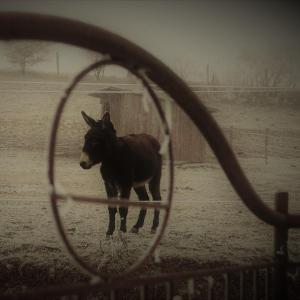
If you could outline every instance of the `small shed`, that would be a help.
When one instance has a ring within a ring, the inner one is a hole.
[[[159,118],[154,105],[149,105],[149,112],[145,111],[142,99],[142,93],[137,91],[126,90],[120,87],[111,86],[103,89],[98,92],[89,95],[99,98],[103,111],[109,111],[118,135],[120,136],[132,133],[147,133],[153,135],[162,143],[163,136],[160,127]],[[205,149],[204,140],[195,126],[182,110],[171,100],[172,120],[172,126],[171,130],[174,155],[175,160],[182,161],[196,161],[200,162],[204,161]],[[170,101],[165,94],[159,98],[163,109],[165,108],[165,101]]]

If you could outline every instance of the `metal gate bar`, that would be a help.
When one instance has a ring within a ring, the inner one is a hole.
[[[152,286],[165,283],[170,295],[174,296],[174,287],[172,287],[172,283],[176,280],[188,280],[191,278],[202,278],[213,277],[219,275],[223,276],[232,273],[236,273],[249,271],[269,269],[275,266],[272,262],[265,264],[258,264],[247,266],[234,266],[211,269],[207,269],[198,271],[184,272],[179,272],[155,275],[156,276],[141,277],[129,279],[117,280],[109,282],[102,282],[94,284],[90,283],[79,283],[68,285],[56,285],[52,287],[41,288],[13,295],[2,295],[1,299],[29,299],[36,298],[41,299],[44,297],[51,297],[67,295],[78,295],[96,292],[99,291],[115,291],[119,289],[127,289],[137,287],[141,287],[141,294],[147,295],[147,286]]]

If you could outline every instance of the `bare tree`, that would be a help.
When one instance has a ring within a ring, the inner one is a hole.
[[[88,55],[92,63],[94,63],[103,59],[103,56],[100,54],[96,52],[90,51],[88,51]],[[94,75],[97,81],[104,77],[105,70],[105,66],[100,67],[96,68],[93,71]]]
[[[220,85],[220,81],[218,76],[216,72],[214,71],[212,74],[211,81],[210,79],[209,84],[214,85]]]
[[[174,63],[172,64],[172,68],[177,75],[187,82],[190,81],[195,81],[199,82],[200,80],[204,78],[203,71],[200,64],[197,60],[191,60],[187,58],[178,58],[180,59],[176,59]]]
[[[12,42],[9,42],[6,50],[5,55],[8,60],[11,64],[17,65],[20,69],[23,75],[25,75],[27,68],[34,65],[42,62],[46,60],[49,53],[49,44],[44,42],[30,41],[16,41]]]
[[[298,74],[297,68],[299,68],[300,64],[299,65],[300,56],[297,57],[297,53],[291,49],[273,49],[267,53],[257,53],[245,51],[240,55],[240,60],[242,64],[242,69],[243,77],[242,82],[247,85],[261,86],[270,87],[276,87],[280,86],[293,87],[296,85]]]
[[[189,61],[185,59],[177,59],[175,63],[173,69],[174,67],[174,71],[183,79],[187,81],[189,79],[192,67]]]

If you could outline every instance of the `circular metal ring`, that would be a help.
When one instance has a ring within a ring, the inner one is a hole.
[[[174,174],[173,155],[171,139],[169,139],[168,147],[169,163],[169,186],[167,198],[167,203],[164,207],[165,209],[165,213],[162,224],[155,236],[152,243],[144,254],[127,270],[119,274],[112,276],[104,276],[99,272],[83,261],[77,253],[68,238],[58,211],[57,200],[61,198],[56,191],[55,186],[55,173],[54,166],[56,141],[59,125],[64,108],[72,92],[78,83],[90,72],[96,68],[103,67],[109,65],[114,65],[122,67],[126,69],[138,78],[142,83],[151,97],[162,123],[164,132],[166,136],[170,137],[170,129],[159,100],[149,83],[145,77],[144,72],[139,72],[138,68],[134,68],[124,61],[113,59],[106,59],[101,61],[94,63],[86,68],[77,75],[66,90],[59,103],[56,111],[52,127],[49,146],[48,169],[48,174],[49,182],[52,188],[51,199],[51,206],[59,234],[69,254],[80,269],[87,274],[91,276],[95,276],[100,279],[107,279],[125,276],[130,274],[138,269],[150,255],[154,252],[160,241],[166,228],[169,217],[172,200],[174,181]],[[128,202],[127,206],[130,206],[130,202]],[[80,200],[80,196],[76,198]]]

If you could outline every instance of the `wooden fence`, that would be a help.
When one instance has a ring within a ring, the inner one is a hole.
[[[292,158],[300,158],[300,131],[263,129],[245,129],[232,127],[230,128],[221,128],[225,131],[226,136],[236,155],[245,158],[265,158],[266,163],[269,157]],[[146,113],[143,101],[141,101],[142,93],[123,93],[110,91],[108,94],[106,89],[104,93],[99,93],[95,95],[99,97],[104,110],[109,110],[118,133],[120,135],[145,132],[153,135],[162,141],[163,137],[161,134],[160,127],[154,108],[149,105],[149,111]],[[192,161],[203,162],[212,161],[214,157],[210,148],[193,123],[175,103],[170,102],[172,116],[171,120],[172,134],[172,138],[175,160],[180,161]],[[170,101],[166,98],[161,98],[161,102]]]
[[[245,158],[263,158],[267,164],[270,157],[285,158],[300,158],[300,131],[287,129],[285,130],[239,128],[234,127],[226,128],[223,127],[226,137],[235,153],[238,157]],[[106,91],[103,93],[93,94],[100,99],[95,109],[100,112],[102,104],[102,110],[109,110],[111,115],[112,120],[116,128],[118,136],[134,133],[146,133],[151,134],[156,137],[162,142],[163,136],[160,126],[160,122],[153,106],[149,105],[147,113],[141,99],[142,95],[140,92],[134,93],[129,93],[117,91]],[[171,109],[171,134],[175,160],[180,161],[205,162],[213,162],[215,157],[206,141],[189,118],[185,114],[175,103],[169,102]],[[57,153],[67,155],[79,155],[82,145],[82,138],[86,129],[81,118],[72,118],[68,117],[62,119],[60,131],[62,136],[57,145]],[[161,99],[161,101],[169,101],[165,99]],[[165,107],[164,102],[161,107]]]
[[[263,158],[267,164],[270,157],[272,157],[291,159],[292,158],[300,158],[300,131],[284,130],[273,130],[268,128],[260,130],[258,129],[244,129],[231,127],[229,128],[222,128],[232,148],[237,156],[243,158]],[[214,161],[214,156],[209,146],[206,142],[203,145],[204,149],[201,151],[205,152],[203,161]]]
[[[234,127],[227,128],[221,127],[224,133],[236,155],[241,158],[263,158],[267,164],[270,157],[287,158],[300,158],[300,130],[276,130],[267,128],[261,129],[238,128]],[[149,114],[145,112],[139,95],[134,96],[131,94],[126,101],[120,100],[124,97],[120,94],[116,94],[113,98],[110,94],[110,111],[112,120],[116,128],[118,136],[134,133],[148,133],[163,141],[163,136],[158,119],[154,110],[150,105],[149,110]],[[206,141],[189,118],[176,106],[176,105],[172,105],[172,123],[171,134],[175,160],[180,161],[207,162],[213,162],[215,157]],[[57,153],[64,155],[78,156],[82,146],[82,139],[86,129],[85,128],[81,118],[71,120],[63,117],[60,130],[61,136],[57,145]],[[69,133],[68,137],[64,134]],[[9,143],[6,139],[5,143]]]

